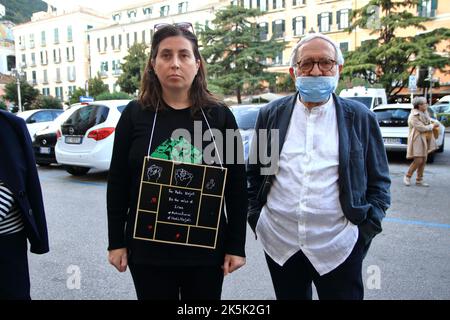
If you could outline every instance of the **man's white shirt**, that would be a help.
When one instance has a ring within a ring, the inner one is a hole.
[[[256,233],[262,244],[266,253],[279,265],[283,265],[292,256],[300,250],[304,253],[319,274],[323,275],[333,270],[346,260],[350,254],[358,238],[358,227],[350,222],[344,215],[339,200],[338,172],[339,162],[339,145],[337,121],[334,101],[331,97],[326,104],[308,110],[298,99],[294,108],[287,134],[280,156],[279,170],[273,179],[273,183],[257,224]]]

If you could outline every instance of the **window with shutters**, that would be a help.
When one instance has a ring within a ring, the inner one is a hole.
[[[186,13],[187,11],[188,6],[188,2],[186,1],[184,2],[180,2],[178,5],[178,12],[179,14]]]
[[[243,4],[244,8],[250,9],[251,7],[252,9],[252,4],[251,2],[253,1],[249,0],[243,0]]]
[[[329,12],[325,12],[318,15],[318,24],[319,32],[329,32],[331,31],[332,19],[332,14]]]
[[[304,5],[306,4],[306,0],[292,0],[292,6]]]
[[[349,48],[349,43],[347,42],[341,42],[339,45],[340,48],[342,53],[348,52]]]
[[[100,52],[101,51],[101,47],[100,42],[101,41],[100,38],[97,38],[97,44],[98,52]]]
[[[349,19],[351,10],[349,9],[344,9],[337,11],[336,15],[337,19],[337,23],[339,31],[349,27]]]
[[[72,30],[72,26],[68,26],[67,29],[67,40],[68,42],[72,42],[73,40]]]
[[[41,31],[41,46],[46,46],[46,33],[45,31]]]
[[[56,82],[58,83],[62,82],[61,79],[61,77],[60,68],[56,68]]]
[[[284,37],[285,27],[285,21],[281,19],[280,19],[272,22],[272,32],[274,37],[277,38],[282,38]]]
[[[54,30],[54,44],[58,44],[59,42],[59,30],[60,29],[56,28]]]
[[[143,14],[146,16],[150,16],[152,13],[152,7],[145,7],[147,8],[143,8]]]
[[[43,84],[48,84],[48,77],[47,70],[43,70]]]
[[[268,23],[266,22],[262,22],[257,25],[259,36],[259,38],[261,41],[268,40]]]
[[[285,0],[273,0],[273,3],[272,3],[274,11],[276,9],[280,9],[285,8]]]
[[[37,78],[36,71],[32,71],[32,85],[36,85],[37,83]]]
[[[160,17],[164,17],[169,15],[169,6],[167,5],[163,6],[161,6],[160,9]]]
[[[32,67],[36,66],[36,62],[35,53],[33,53],[35,52],[31,53],[31,67]]]
[[[30,34],[29,36],[29,40],[30,46],[29,46],[31,49],[35,47],[34,34]]]
[[[306,21],[306,17],[302,16],[298,16],[298,17],[293,18],[293,30],[294,36],[300,36],[305,34]]]
[[[111,46],[113,50],[116,50],[115,40],[115,36],[113,36],[115,35],[111,36]]]
[[[420,0],[418,6],[418,10],[419,16],[424,17],[435,17],[438,3],[437,4],[438,0]]]

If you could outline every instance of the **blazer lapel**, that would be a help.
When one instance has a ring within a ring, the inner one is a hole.
[[[334,102],[335,102],[337,122],[339,138],[339,176],[344,177],[348,167],[350,150],[350,145],[351,139],[350,135],[352,131],[354,114],[342,103],[344,102],[333,93]]]

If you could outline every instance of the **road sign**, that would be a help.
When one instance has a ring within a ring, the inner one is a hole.
[[[409,90],[412,91],[417,90],[417,77],[414,75],[410,75],[409,77],[409,81],[408,86]]]
[[[80,96],[79,101],[82,102],[94,102],[94,98],[93,97],[85,96]]]

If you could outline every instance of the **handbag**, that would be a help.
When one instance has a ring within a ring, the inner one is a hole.
[[[440,132],[440,127],[438,126],[434,127],[433,126],[432,132],[435,139],[438,139]]]

